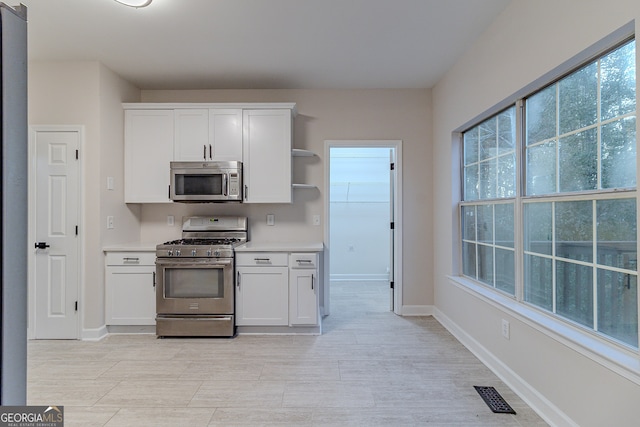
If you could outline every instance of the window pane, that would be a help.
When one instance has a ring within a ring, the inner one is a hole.
[[[527,149],[527,195],[534,195],[554,193],[556,190],[556,141],[550,141],[549,142]]]
[[[556,86],[552,85],[527,99],[526,108],[527,138],[527,145],[533,144],[537,142],[552,138],[556,136]]]
[[[477,231],[478,241],[493,244],[493,205],[481,205],[477,207]]]
[[[561,192],[581,191],[597,189],[598,182],[597,177],[598,166],[597,157],[597,129],[594,128],[581,132],[559,139],[559,183]]]
[[[598,330],[603,333],[638,348],[638,309],[637,276],[602,269],[598,269]]]
[[[465,240],[476,241],[476,233],[475,210],[475,206],[462,206],[462,222],[463,220],[462,229],[462,238]]]
[[[602,265],[637,271],[637,222],[636,199],[615,199],[613,200],[597,200],[597,262]]]
[[[498,153],[503,154],[513,152],[515,148],[516,136],[516,127],[515,106],[498,115]]]
[[[573,202],[559,202],[555,204],[556,249],[556,256],[571,259],[587,262],[593,262],[593,224],[592,201],[577,201]]]
[[[478,164],[464,168],[465,173],[464,182],[464,200],[478,200],[478,185],[479,187],[478,178],[479,180],[478,171]]]
[[[549,201],[544,203],[528,203],[524,205],[524,247],[525,251],[533,252],[548,255],[552,255],[552,205]]]
[[[595,124],[597,116],[597,67],[595,62],[568,76],[558,82],[559,112],[559,131],[560,135],[586,127]]]
[[[495,244],[501,246],[513,248],[514,246],[514,204],[495,204]]]
[[[463,146],[464,154],[464,164],[466,165],[478,162],[478,156],[479,152],[478,145],[478,132],[477,127],[473,129],[464,133],[464,148]]]
[[[479,198],[482,199],[489,199],[496,198],[496,159],[492,159],[487,161],[483,161],[479,166],[480,167]]]
[[[551,259],[529,255],[525,255],[524,262],[524,300],[549,311],[553,310],[553,301],[552,292],[553,288],[552,263]]]
[[[601,61],[601,110],[602,120],[607,120],[636,111],[636,73],[635,40],[604,56]]]
[[[510,155],[506,155],[498,158],[497,197],[502,198],[515,197],[515,153]]]
[[[463,274],[470,277],[475,278],[476,276],[476,245],[472,243],[463,242]]]
[[[480,161],[497,156],[497,146],[496,123],[496,117],[489,119],[479,125],[479,134],[480,156]]]
[[[478,280],[490,285],[493,286],[493,267],[494,263],[493,254],[493,246],[478,245]]]
[[[591,328],[593,327],[593,268],[589,266],[580,265],[568,262],[556,261],[556,313],[569,319]]]
[[[609,123],[602,126],[602,188],[617,188],[632,187],[636,186],[636,121],[635,117],[627,117],[627,118]]]
[[[515,294],[515,270],[514,251],[495,248],[496,266],[496,288],[513,295]]]

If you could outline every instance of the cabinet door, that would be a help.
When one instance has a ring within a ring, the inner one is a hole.
[[[236,282],[236,326],[288,326],[288,267],[239,267]]]
[[[211,109],[209,112],[209,140],[213,148],[212,159],[218,161],[242,161],[242,110],[238,109]]]
[[[243,151],[245,194],[245,202],[256,203],[291,203],[292,197],[291,174],[292,176],[291,163],[292,115],[290,110],[243,110]]]
[[[174,160],[179,161],[197,161],[210,160],[213,152],[213,147],[209,139],[209,109],[174,109],[175,121]]]
[[[131,266],[121,267],[109,266],[107,270],[106,285],[106,325],[155,325],[156,308],[155,303],[156,298],[154,282],[155,278],[155,266],[143,266],[135,267]]]
[[[290,274],[289,316],[289,322],[291,326],[300,325],[318,325],[318,275],[316,269],[291,269]]]
[[[174,118],[173,110],[125,110],[125,172],[124,176],[125,198],[125,203],[159,203],[170,202],[168,191],[170,176],[169,163],[173,158]]]

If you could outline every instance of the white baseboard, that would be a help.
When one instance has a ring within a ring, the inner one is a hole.
[[[551,426],[574,427],[580,427],[575,422],[550,401],[524,380],[500,360],[438,309],[434,307],[433,315],[443,326],[484,364],[490,369],[526,403]]]
[[[86,341],[98,341],[104,338],[108,335],[108,331],[106,325],[101,326],[103,327],[92,329],[83,329],[82,332],[81,340]]]
[[[432,316],[434,311],[434,306],[430,305],[403,305],[401,308],[401,316]]]

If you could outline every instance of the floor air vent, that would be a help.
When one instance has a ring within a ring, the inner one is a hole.
[[[485,402],[494,413],[498,413],[517,414],[495,389],[494,387],[484,386],[473,386],[480,395]]]

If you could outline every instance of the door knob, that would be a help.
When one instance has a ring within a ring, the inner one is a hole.
[[[45,249],[51,247],[45,242],[38,242],[36,243],[35,244],[35,248],[38,249]]]

